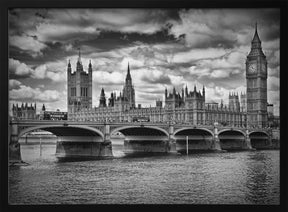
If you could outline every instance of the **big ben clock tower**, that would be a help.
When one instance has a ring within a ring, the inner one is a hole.
[[[262,128],[267,126],[267,121],[268,117],[267,110],[267,62],[266,57],[263,52],[261,45],[261,41],[258,35],[257,29],[257,25],[256,23],[254,37],[251,43],[252,44],[250,53],[248,55],[246,61],[246,70],[247,92],[247,122],[248,126],[253,127],[258,127]]]

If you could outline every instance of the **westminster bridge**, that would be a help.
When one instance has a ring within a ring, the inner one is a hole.
[[[20,137],[32,131],[39,130],[44,130],[52,133],[57,136],[56,157],[60,158],[73,157],[113,157],[112,151],[111,136],[117,132],[121,132],[125,137],[124,144],[124,153],[137,153],[144,152],[163,153],[176,152],[197,151],[218,151],[241,150],[251,150],[269,148],[272,146],[272,140],[275,136],[271,129],[264,129],[223,126],[217,124],[211,125],[199,125],[166,123],[138,122],[105,123],[87,122],[59,121],[32,120],[11,120],[9,126],[9,157],[10,161],[17,161],[21,160],[20,145],[18,141]]]

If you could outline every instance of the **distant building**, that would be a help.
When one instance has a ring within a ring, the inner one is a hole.
[[[251,48],[250,52],[247,57],[246,62],[246,77],[247,87],[246,85],[247,93],[246,91],[247,97],[247,121],[251,127],[258,127],[263,128],[268,126],[267,101],[267,60],[262,50],[261,43],[257,30],[257,24],[256,24],[254,37],[251,43]]]
[[[228,105],[224,105],[222,99],[220,104],[213,102],[206,102],[205,87],[202,88],[202,92],[197,90],[196,85],[192,91],[188,91],[188,87],[183,88],[179,94],[174,87],[172,93],[168,93],[167,87],[165,90],[165,103],[163,107],[161,100],[156,100],[156,106],[143,108],[139,103],[137,109],[135,106],[135,92],[130,71],[129,62],[123,90],[118,97],[112,92],[108,100],[108,104],[106,104],[106,98],[104,89],[102,87],[99,102],[99,107],[92,108],[88,100],[85,97],[82,104],[80,93],[75,92],[72,99],[72,88],[82,83],[81,77],[71,78],[71,66],[69,61],[68,68],[68,87],[69,91],[68,98],[68,119],[76,121],[113,122],[124,122],[143,121],[173,123],[189,123],[195,125],[212,125],[217,121],[220,125],[237,126],[246,126],[263,128],[268,127],[267,100],[267,62],[266,57],[262,51],[260,38],[259,38],[256,25],[254,36],[251,45],[251,50],[247,57],[246,64],[246,75],[247,87],[246,94],[241,93],[240,98],[237,92],[229,93]],[[92,67],[90,61],[87,82],[92,83]],[[76,75],[82,76],[82,68],[77,68]],[[92,94],[88,93],[88,99],[92,98]],[[77,67],[81,64],[78,58]]]
[[[30,120],[37,119],[36,110],[36,103],[34,103],[34,107],[31,102],[30,107],[26,102],[24,106],[23,102],[21,106],[18,106],[18,104],[12,106],[12,118],[15,119],[26,120]]]
[[[247,95],[246,94],[241,92],[240,99],[241,110],[243,110],[243,112],[247,112]]]
[[[274,108],[273,104],[267,104],[268,120],[269,118],[273,118],[274,114]]]
[[[68,119],[75,121],[85,121],[108,122],[137,122],[141,121],[178,123],[205,124],[213,124],[217,122],[224,125],[241,126],[245,125],[246,115],[241,109],[238,95],[236,93],[229,95],[229,105],[223,105],[223,100],[219,106],[218,103],[214,102],[205,103],[205,87],[202,88],[202,93],[194,86],[194,91],[189,91],[187,85],[186,88],[181,90],[181,94],[176,92],[174,87],[172,93],[168,93],[168,89],[165,89],[165,104],[163,107],[163,102],[158,99],[155,107],[142,108],[139,103],[137,109],[135,106],[135,93],[129,66],[128,64],[127,73],[123,91],[119,96],[112,92],[108,100],[108,106],[106,103],[106,98],[104,89],[102,87],[100,95],[99,106],[91,109],[85,108],[79,111],[69,114]]]
[[[45,105],[43,104],[39,117],[40,120],[67,120],[67,112],[62,112],[58,109],[55,111],[46,111]]]
[[[71,114],[75,112],[79,111],[83,109],[91,109],[92,107],[92,67],[91,60],[88,66],[88,73],[84,71],[83,66],[81,60],[81,54],[79,49],[79,55],[78,60],[76,66],[76,71],[72,72],[70,61],[69,60],[67,71],[67,101],[68,109],[67,107],[68,114]]]
[[[280,120],[279,116],[275,116],[274,113],[274,105],[272,104],[267,104],[268,120],[268,125],[273,128],[279,128],[280,126]]]

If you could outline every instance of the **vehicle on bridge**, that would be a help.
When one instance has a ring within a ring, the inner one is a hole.
[[[133,117],[132,121],[133,119],[133,122],[150,122],[150,118],[148,117]]]

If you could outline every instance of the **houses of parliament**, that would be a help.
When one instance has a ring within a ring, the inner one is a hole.
[[[92,108],[92,67],[91,60],[88,66],[88,73],[84,71],[80,53],[76,66],[76,71],[72,72],[70,61],[69,60],[67,71],[67,89],[68,120],[75,121],[115,122],[126,122],[141,121],[179,123],[188,123],[192,125],[211,125],[217,122],[225,126],[244,126],[264,128],[268,126],[267,99],[267,60],[262,50],[261,43],[256,26],[254,36],[251,43],[251,50],[246,59],[246,94],[242,94],[230,93],[228,106],[222,103],[210,102],[205,102],[205,86],[198,91],[195,85],[191,91],[187,86],[180,91],[177,92],[175,88],[171,91],[166,90],[162,92],[165,93],[164,106],[162,100],[156,100],[156,106],[143,108],[139,105],[135,105],[135,92],[130,71],[129,62],[128,64],[127,73],[123,89],[118,96],[113,91],[106,100],[106,94],[102,87],[98,107]]]

